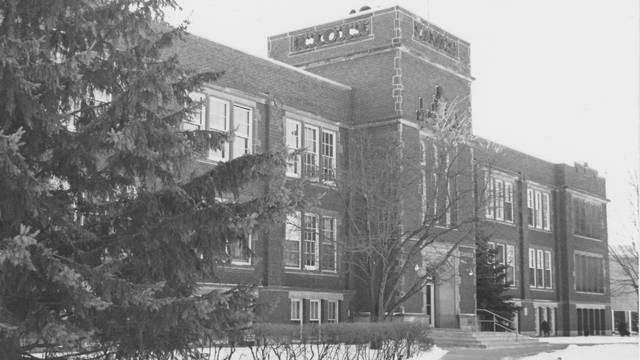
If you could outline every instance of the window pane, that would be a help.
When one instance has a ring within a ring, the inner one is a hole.
[[[317,217],[314,215],[304,214],[303,245],[303,264],[306,269],[317,269],[318,253],[318,230]]]
[[[304,157],[304,174],[309,177],[318,177],[318,128],[309,127],[305,126],[304,141],[304,146],[305,150]]]
[[[301,137],[300,126],[301,126],[299,122],[288,119],[286,121],[285,137],[286,145],[289,150],[295,150],[301,148],[300,135]],[[300,165],[301,161],[301,155],[296,155],[288,160],[287,169],[287,175],[299,177],[301,173]]]
[[[227,131],[228,129],[229,103],[225,101],[211,97],[209,97],[209,115],[210,115],[208,128],[212,130]]]
[[[323,233],[322,240],[322,247],[321,251],[322,255],[321,262],[321,270],[327,270],[332,271],[336,270],[336,249],[335,218],[325,217],[323,220],[322,229]]]
[[[335,133],[326,131],[322,131],[322,139],[320,159],[321,163],[321,172],[322,180],[331,181],[335,180]]]
[[[301,232],[300,223],[300,212],[295,212],[297,213],[287,216],[285,235],[286,238],[284,246],[285,267],[289,267],[300,268],[300,230]]]

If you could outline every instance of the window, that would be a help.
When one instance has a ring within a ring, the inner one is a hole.
[[[527,190],[527,221],[530,228],[545,230],[550,230],[550,194],[544,191],[531,188]]]
[[[339,305],[338,301],[328,301],[327,304],[327,322],[330,323],[338,323],[338,315]]]
[[[537,281],[535,286],[541,288],[544,287],[543,268],[544,270],[543,261],[543,254],[544,254],[543,250],[537,250],[537,258],[536,277]]]
[[[301,231],[300,222],[300,213],[296,211],[296,213],[287,217],[285,236],[285,247],[284,251],[285,263],[285,267],[294,268],[300,268],[300,229]]]
[[[219,99],[213,97],[209,97],[208,105],[209,107],[209,119],[207,125],[207,130],[225,132],[229,130],[229,102]],[[208,160],[221,161],[229,161],[229,143],[221,144],[221,149],[217,150],[210,150],[208,156]]]
[[[552,289],[553,279],[552,281],[553,261],[552,252],[548,250],[537,249],[529,248],[529,283],[530,287]]]
[[[335,181],[335,138],[336,140],[335,132],[323,130],[322,133],[322,137],[320,157],[320,175],[322,181]]]
[[[321,320],[321,300],[313,300],[313,299],[309,301],[310,306],[309,319],[310,322],[320,322]]]
[[[291,299],[290,318],[293,321],[302,321],[302,316],[301,318],[302,310],[302,300],[300,299]]]
[[[241,265],[251,265],[251,255],[252,239],[252,235],[250,234],[246,239],[246,243],[240,240],[234,241],[227,245],[227,253],[230,259],[232,264]]]
[[[313,214],[304,214],[303,219],[304,219],[303,226],[303,265],[306,270],[314,270],[318,269],[318,257],[319,253],[318,248],[318,217]]]
[[[456,200],[455,198],[457,189],[455,181],[456,177],[455,174],[450,174],[450,170],[451,166],[449,154],[433,143],[435,168],[436,170],[433,175],[434,197],[433,202],[434,214],[437,225],[444,226],[448,226],[452,225],[455,218],[455,208]]]
[[[288,150],[303,148],[304,150],[302,153],[289,160],[287,168],[287,176],[294,177],[299,177],[304,176],[313,181],[318,181],[330,184],[335,184],[337,132],[314,125],[307,124],[291,119],[286,119],[285,128],[285,139]]]
[[[602,257],[596,255],[580,254],[575,254],[575,261],[576,290],[583,292],[604,293],[604,261]]]
[[[301,124],[298,122],[287,118],[285,128],[286,135],[285,137],[286,145],[289,150],[298,150],[301,146],[300,137],[301,131],[300,133]],[[301,177],[301,158],[300,153],[292,157],[294,158],[289,159],[286,172],[288,176],[297,177]]]
[[[323,271],[336,271],[336,259],[337,255],[336,246],[336,219],[332,217],[322,217],[322,247],[321,251],[322,255],[321,267]]]
[[[233,115],[233,119],[235,127],[235,136],[233,140],[233,157],[236,158],[246,154],[252,154],[252,109],[234,105]]]
[[[545,288],[552,288],[552,276],[551,263],[552,265],[551,252],[549,251],[545,251],[544,254],[544,284]]]
[[[601,240],[603,231],[603,219],[604,205],[599,202],[594,202],[574,197],[572,200],[573,204],[574,232],[575,234]]]
[[[285,244],[284,245],[285,267],[289,269],[306,270],[317,270],[331,272],[337,272],[337,240],[336,242],[337,221],[335,217],[321,216],[311,213],[303,213],[297,212],[288,217],[286,228]]]
[[[201,102],[200,105],[183,125],[183,130],[199,130],[204,129],[206,122],[206,95],[199,93],[191,93],[190,96],[194,103]]]
[[[536,283],[536,250],[530,248],[529,251],[529,286],[534,287],[535,287]]]
[[[512,245],[507,245],[506,264],[507,268],[506,269],[506,281],[511,284],[515,286],[515,278],[516,280],[515,271],[515,247]]]
[[[305,126],[304,139],[304,146],[305,150],[304,155],[304,176],[314,179],[318,177],[318,165],[319,161],[318,142],[318,131],[319,131],[317,127]]]
[[[486,202],[485,211],[485,217],[490,219],[512,223],[513,223],[513,181],[491,175],[487,179],[487,186],[485,198]]]

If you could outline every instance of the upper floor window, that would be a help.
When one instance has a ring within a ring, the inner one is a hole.
[[[527,189],[527,219],[529,227],[544,230],[550,230],[550,194],[547,192],[535,189]]]
[[[199,93],[192,93],[191,97],[194,101],[198,101],[202,102],[201,108],[194,112],[190,118],[183,125],[183,129],[188,130],[204,130],[224,132],[234,130],[234,135],[228,142],[221,145],[220,149],[212,149],[207,152],[207,160],[218,161],[227,161],[253,152],[253,109],[247,106],[234,103],[230,101]]]
[[[449,154],[444,148],[437,146],[434,142],[433,146],[434,160],[434,172],[432,175],[432,186],[434,190],[432,191],[433,201],[433,214],[436,224],[440,226],[450,226],[456,224],[457,210],[456,208],[458,191],[457,186],[457,174],[453,172]]]
[[[530,287],[552,289],[552,272],[553,264],[551,251],[539,249],[529,248],[529,283]]]
[[[486,201],[485,212],[485,216],[490,219],[513,223],[514,219],[513,212],[513,181],[493,175],[487,177],[487,184],[485,200]]]
[[[573,197],[572,199],[573,207],[573,218],[574,232],[575,234],[589,237],[596,239],[601,239],[603,234],[603,203],[591,201],[585,199]]]
[[[502,281],[510,284],[515,287],[515,278],[516,280],[515,271],[516,267],[515,252],[515,247],[512,245],[490,242],[488,243],[489,247],[494,251],[493,256],[490,260],[491,262],[504,267],[505,276]]]
[[[237,265],[251,265],[251,252],[253,239],[253,235],[249,234],[245,242],[240,240],[229,243],[226,247],[227,254],[232,264]]]
[[[574,263],[575,267],[574,271],[575,275],[575,291],[600,293],[604,293],[604,260],[601,256],[588,254],[575,254],[575,259]]]
[[[287,175],[293,177],[299,177],[303,176],[309,179],[333,184],[335,180],[336,154],[336,132],[312,125],[303,123],[299,121],[287,118],[285,122],[285,140],[287,148],[291,150],[303,149],[302,154],[297,154],[290,158],[287,167]]]
[[[335,272],[337,268],[336,223],[336,218],[307,213],[297,212],[288,216],[286,226],[286,231],[284,247],[285,267],[290,269],[317,270]]]

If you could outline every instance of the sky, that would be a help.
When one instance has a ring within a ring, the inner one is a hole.
[[[551,162],[586,163],[607,179],[609,242],[614,243],[624,242],[631,230],[630,182],[632,172],[640,169],[640,0],[332,0],[314,1],[292,0],[177,0],[183,10],[167,13],[167,20],[174,25],[189,20],[188,30],[194,34],[266,58],[268,36],[340,19],[346,17],[349,11],[367,5],[375,10],[398,5],[424,18],[451,33],[471,43],[472,97],[472,113],[474,133],[515,149]]]

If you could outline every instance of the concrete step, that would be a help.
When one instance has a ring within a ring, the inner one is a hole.
[[[508,349],[519,348],[526,349],[546,348],[548,344],[542,343],[536,338],[504,332],[475,332],[457,329],[437,329],[430,329],[429,336],[437,346],[445,348],[467,348],[490,349]]]

